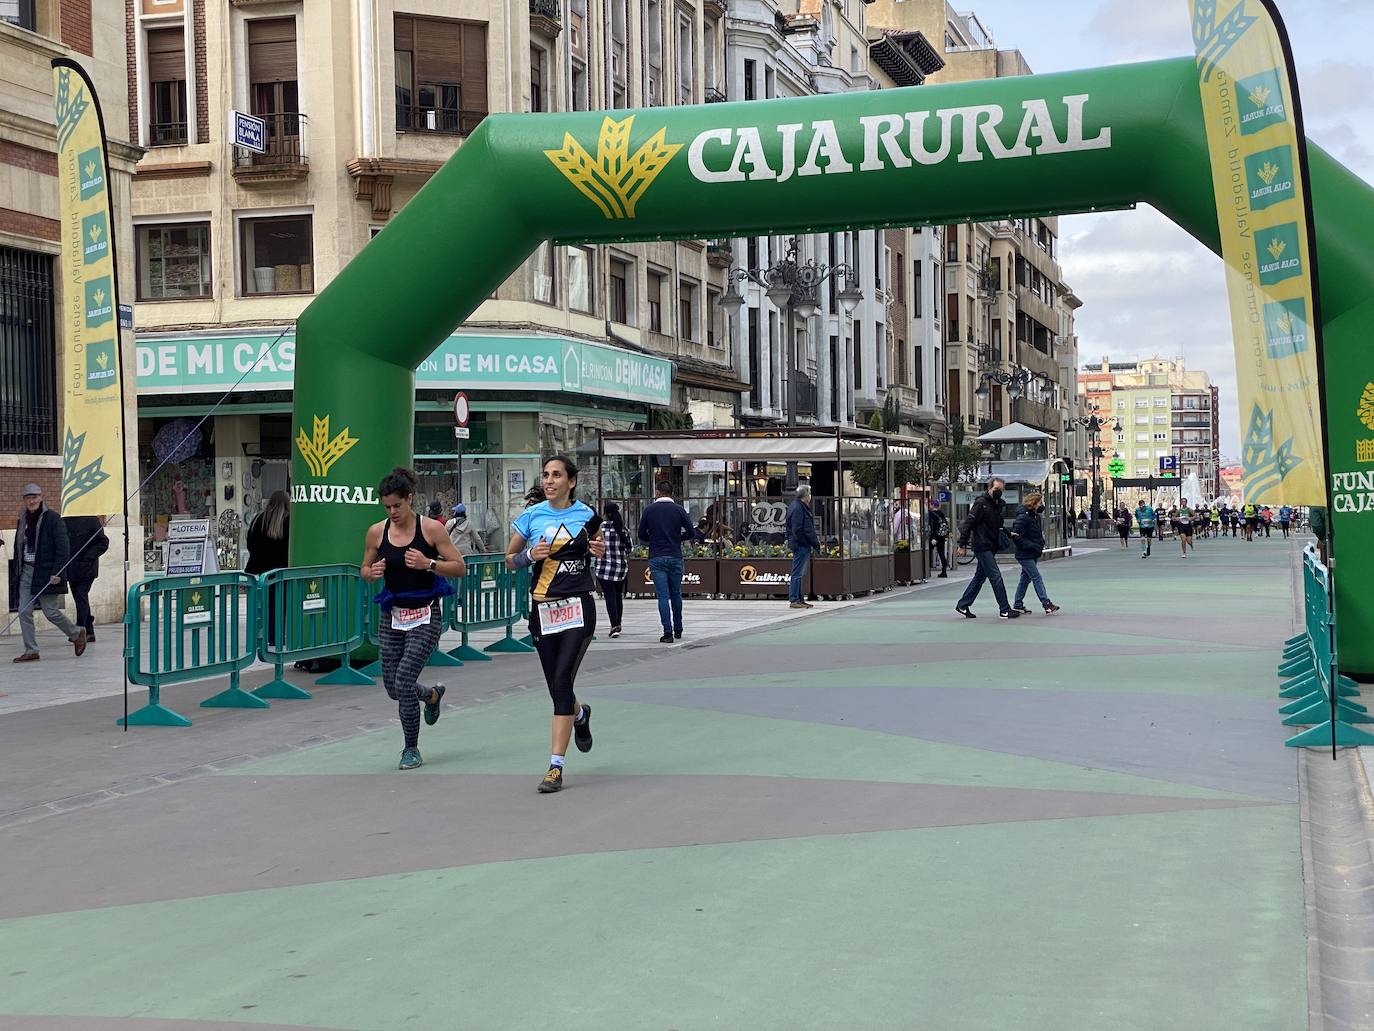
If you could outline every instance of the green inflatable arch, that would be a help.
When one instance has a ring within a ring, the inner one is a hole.
[[[382,474],[412,457],[414,369],[545,239],[571,243],[766,235],[1072,213],[1150,203],[1215,252],[1219,250],[1218,226],[1195,60],[1187,58],[1078,72],[826,96],[629,111],[490,116],[418,194],[301,315],[297,327],[292,563],[356,561],[366,525],[380,516],[373,491]],[[1309,143],[1327,381],[1331,466],[1338,484],[1358,485],[1354,440],[1366,432],[1357,417],[1360,392],[1371,379],[1361,332],[1374,318],[1374,198],[1368,186]],[[1374,570],[1374,534],[1359,525],[1362,494],[1333,513],[1343,573]],[[1374,594],[1358,590],[1362,576],[1342,576],[1341,609],[1346,628],[1374,623]],[[1342,634],[1343,667],[1374,672],[1374,635]]]

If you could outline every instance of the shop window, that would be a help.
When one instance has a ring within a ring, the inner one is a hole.
[[[140,225],[136,227],[137,299],[143,301],[210,297],[212,293],[210,235],[209,223],[181,223],[164,225]]]
[[[722,317],[719,301],[721,294],[718,289],[708,289],[707,293],[706,310],[707,344],[711,347],[724,347],[725,340],[721,331]]]
[[[650,269],[647,276],[648,329],[653,332],[662,333],[662,298],[666,274]]]
[[[0,0],[0,21],[31,31],[37,31],[37,16],[35,0]]]
[[[634,277],[633,264],[624,258],[611,257],[609,261],[609,316],[611,321],[624,325],[634,325],[632,288]]]
[[[309,293],[314,292],[312,222],[310,215],[240,219],[241,296],[272,294]]]
[[[466,135],[472,132],[488,112],[487,73],[487,24],[398,14],[394,16],[396,88],[396,124],[399,131],[422,131]]]
[[[699,287],[694,281],[683,277],[679,285],[679,333],[682,339],[695,342],[700,339],[698,327],[699,315]]]
[[[595,258],[592,250],[582,247],[568,247],[567,252],[567,278],[569,301],[569,306],[572,310],[589,314],[594,313],[595,298],[594,281]]]
[[[57,348],[54,304],[53,259],[45,254],[0,246],[0,454],[57,454]]]
[[[148,142],[151,147],[182,145],[188,142],[187,93],[185,62],[184,29],[178,26],[150,29],[147,34],[148,103],[150,115]]]

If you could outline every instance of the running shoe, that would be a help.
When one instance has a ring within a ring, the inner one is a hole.
[[[444,685],[436,684],[433,689],[436,696],[433,702],[425,701],[424,706],[424,719],[426,724],[433,725],[437,723],[440,713],[441,702],[446,690]]]
[[[967,607],[956,606],[955,611],[968,619],[974,619],[978,617]]]
[[[539,784],[537,789],[539,793],[552,793],[560,791],[563,785],[562,781],[563,773],[562,768],[551,766],[546,774]]]
[[[1051,614],[1060,610],[1061,607],[1051,602],[1045,602],[1043,607],[1046,614]]]
[[[1008,609],[1010,610],[1003,611],[999,613],[999,618],[1008,619],[1020,618],[1021,612],[1015,609]]]
[[[585,713],[583,720],[574,722],[574,734],[576,746],[580,751],[585,753],[590,751],[594,743],[590,729],[590,718],[591,712],[590,705],[584,703],[582,707]]]
[[[620,626],[615,626],[610,629],[609,634],[609,638],[618,638],[621,634],[622,631]]]
[[[417,768],[424,764],[418,748],[405,748],[401,754],[400,761],[398,765],[398,769],[403,770],[408,770]]]

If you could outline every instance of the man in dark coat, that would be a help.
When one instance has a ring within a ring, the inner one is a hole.
[[[109,548],[109,541],[103,529],[103,520],[96,516],[62,516],[67,531],[71,556],[67,571],[67,578],[76,609],[76,624],[86,630],[88,643],[97,640],[89,601],[89,594],[94,581],[99,576],[99,561]]]
[[[70,547],[66,529],[60,517],[43,503],[41,486],[31,483],[23,488],[24,510],[19,517],[16,538],[16,552],[18,576],[19,614],[24,650],[13,662],[32,662],[40,659],[33,612],[35,606],[41,607],[45,617],[67,636],[78,656],[83,654],[87,641],[87,629],[76,627],[63,613],[59,596],[67,594],[64,569],[70,556]]]
[[[1002,495],[1005,484],[1003,480],[994,477],[985,493],[975,500],[960,528],[958,552],[961,557],[972,547],[976,565],[974,575],[956,606],[956,611],[966,618],[977,618],[970,610],[970,606],[977,597],[985,581],[991,583],[1000,610],[999,617],[1010,619],[1019,617],[1020,613],[1011,607],[995,554],[1002,548],[1001,539],[1004,534],[1004,520]]]
[[[809,484],[803,484],[798,487],[796,496],[787,509],[785,522],[787,543],[793,554],[793,559],[789,591],[790,608],[801,609],[814,607],[804,600],[804,586],[806,570],[814,550],[818,550],[820,546],[810,505],[812,490]]]

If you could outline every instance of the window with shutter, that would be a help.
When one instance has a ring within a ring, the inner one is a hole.
[[[300,156],[299,138],[301,134],[297,58],[296,25],[294,17],[255,19],[246,23],[249,48],[249,75],[251,90],[251,112],[266,121],[268,153],[275,157]]]
[[[396,121],[398,130],[469,134],[488,112],[487,69],[487,24],[396,14],[395,21]]]
[[[185,61],[184,29],[179,26],[150,29],[147,34],[148,102],[151,116],[148,139],[150,146],[182,145],[188,141],[187,100]]]

